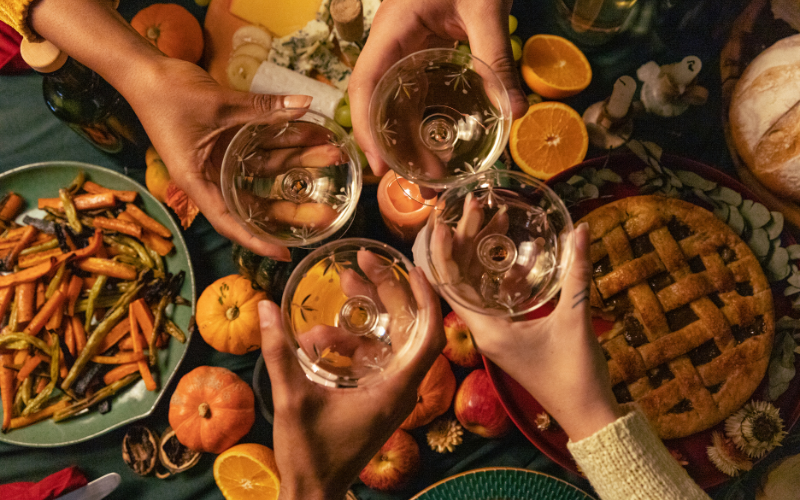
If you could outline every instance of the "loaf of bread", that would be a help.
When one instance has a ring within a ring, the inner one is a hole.
[[[773,192],[800,202],[800,33],[779,41],[758,55],[747,67],[735,87],[729,111],[730,133],[739,155],[757,179]]]

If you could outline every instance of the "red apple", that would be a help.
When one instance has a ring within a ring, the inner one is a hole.
[[[359,477],[364,484],[373,489],[381,491],[397,491],[405,487],[418,471],[420,463],[420,453],[418,444],[408,432],[397,429],[360,473]]]
[[[480,361],[480,356],[475,347],[472,335],[465,322],[454,312],[451,312],[444,318],[443,323],[446,340],[446,344],[443,350],[443,354],[452,362],[463,367],[476,367]]]
[[[501,403],[490,381],[488,374],[485,369],[479,368],[468,374],[457,391],[454,404],[455,416],[464,428],[474,433],[487,438],[492,438],[502,436],[510,430],[512,423]]]

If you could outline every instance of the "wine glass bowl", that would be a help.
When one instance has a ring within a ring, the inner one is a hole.
[[[221,188],[227,208],[234,218],[251,234],[264,241],[285,246],[310,246],[332,236],[350,221],[360,195],[362,166],[354,143],[340,126],[326,116],[307,109],[287,108],[271,111],[258,119],[245,124],[236,134],[227,148],[221,167]]]
[[[409,280],[410,261],[394,248],[377,241],[359,238],[346,238],[327,243],[310,253],[293,272],[288,281],[282,300],[283,322],[291,344],[309,378],[321,384],[336,387],[350,387],[370,385],[379,381],[399,368],[409,357],[409,348],[418,336],[420,326],[417,320],[417,304]]]
[[[463,180],[440,195],[435,211],[430,215],[425,235],[427,265],[438,291],[447,299],[476,312],[497,316],[519,316],[531,312],[555,296],[568,270],[574,249],[572,220],[562,200],[544,183],[524,173],[504,170],[490,170]]]
[[[485,170],[494,164],[501,154],[509,136],[511,121],[511,109],[507,92],[502,83],[489,66],[470,54],[451,49],[427,49],[410,54],[393,65],[379,81],[371,98],[369,110],[370,131],[384,161],[402,177],[427,188],[445,188],[462,178]]]

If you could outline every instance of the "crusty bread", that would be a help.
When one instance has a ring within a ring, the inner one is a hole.
[[[737,83],[732,98],[729,113],[731,135],[741,158],[756,177],[770,190],[800,202],[800,34],[780,40],[764,51],[750,63]]]

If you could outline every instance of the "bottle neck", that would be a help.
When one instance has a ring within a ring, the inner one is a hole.
[[[65,88],[68,87],[74,90],[83,89],[87,90],[94,86],[100,78],[96,73],[71,57],[68,57],[63,66],[52,72],[43,74],[45,79],[49,80],[50,84]]]

